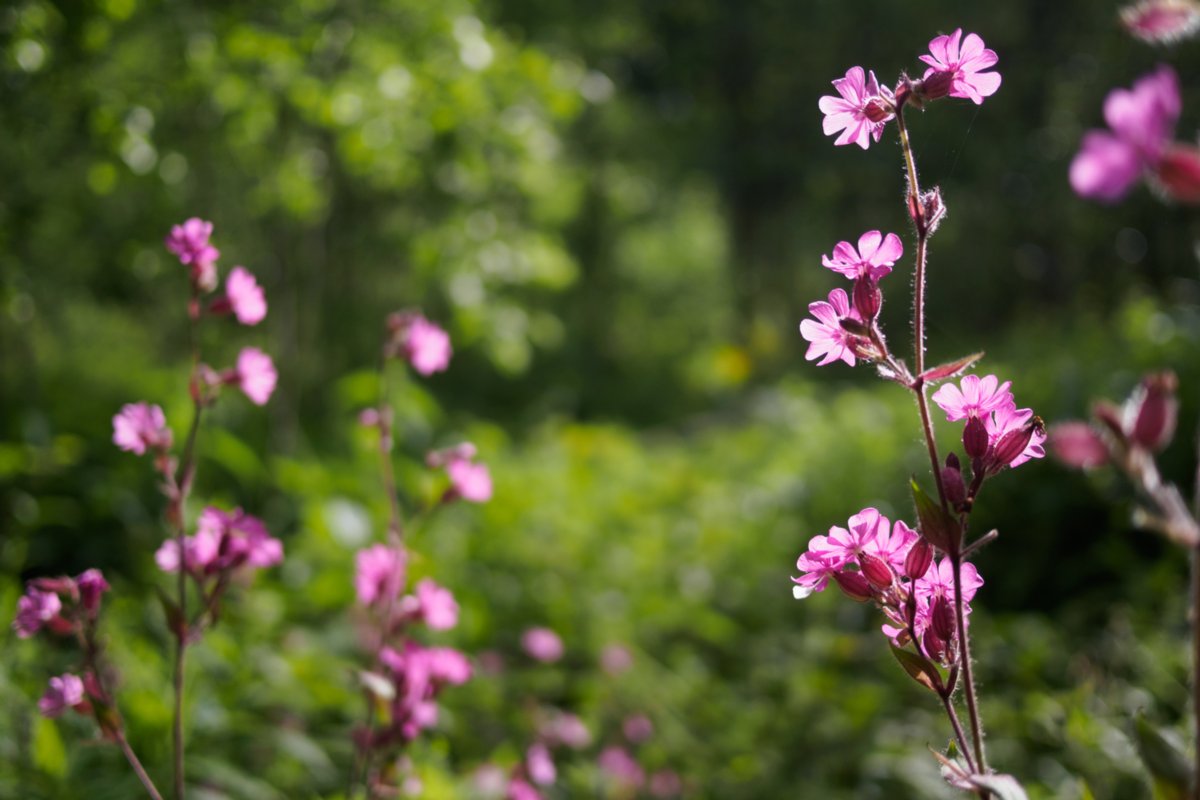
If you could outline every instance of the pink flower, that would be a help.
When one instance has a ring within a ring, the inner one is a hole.
[[[237,360],[236,373],[236,381],[239,387],[254,404],[261,406],[267,403],[276,386],[278,376],[271,358],[260,350],[252,346],[241,349]]]
[[[951,383],[944,384],[932,396],[933,401],[946,412],[948,421],[955,421],[973,417],[982,417],[1011,402],[1010,380],[999,385],[996,375],[988,375],[982,378],[975,375],[967,375],[961,379],[961,389]]]
[[[1080,150],[1070,165],[1070,182],[1073,189],[1083,197],[1109,203],[1114,202],[1124,196],[1143,173],[1158,166],[1171,140],[1181,107],[1178,77],[1171,67],[1162,64],[1156,71],[1138,79],[1130,90],[1116,89],[1109,93],[1104,103],[1104,116],[1111,130],[1093,130],[1085,134]]]
[[[834,289],[828,296],[829,302],[819,301],[809,304],[809,312],[817,319],[806,319],[800,323],[800,331],[803,338],[810,343],[805,358],[810,361],[820,358],[818,365],[823,366],[840,359],[852,367],[856,362],[853,338],[841,325],[839,321],[846,318],[861,322],[860,314],[851,309],[847,293],[841,289]]]
[[[110,590],[110,586],[103,576],[101,571],[95,568],[86,570],[75,579],[80,594],[81,602],[85,610],[94,617],[99,610],[102,594]]]
[[[605,646],[601,653],[600,664],[605,673],[612,676],[618,675],[627,671],[633,666],[633,658],[628,648],[621,644],[613,643]]]
[[[393,702],[392,714],[393,724],[404,741],[411,741],[421,730],[436,724],[438,713],[435,698],[443,686],[462,684],[471,677],[470,664],[462,654],[449,648],[424,648],[410,640],[405,643],[403,652],[385,646],[379,653],[380,661],[391,671],[396,687],[396,696]]]
[[[210,245],[209,241],[213,228],[212,223],[194,217],[187,220],[182,224],[173,226],[165,241],[167,249],[176,255],[182,264],[191,267],[192,281],[199,290],[207,292],[217,287],[217,276],[215,263],[220,254],[218,250]]]
[[[448,589],[439,586],[431,579],[427,578],[420,581],[415,588],[415,593],[419,606],[419,614],[430,628],[437,630],[444,630],[451,629],[457,625],[459,612],[459,607],[452,594]]]
[[[166,450],[172,444],[172,433],[166,426],[165,415],[160,406],[143,403],[125,404],[118,414],[113,417],[113,443],[123,450],[143,455],[147,449]]]
[[[887,537],[890,524],[888,518],[882,516],[877,509],[868,507],[850,518],[848,522],[849,530],[837,526],[831,527],[826,541],[816,548],[816,552],[826,554],[836,559],[840,558],[843,564],[853,560],[880,536]],[[814,551],[813,544],[822,537],[815,537],[809,551]]]
[[[948,96],[971,99],[977,105],[982,104],[984,98],[993,95],[1000,87],[1001,77],[997,72],[984,72],[998,62],[996,52],[986,48],[982,39],[974,33],[968,34],[963,40],[961,27],[951,34],[936,37],[929,42],[930,55],[920,56],[920,60],[931,66],[924,74],[923,78],[926,82],[936,73],[946,73],[950,81]]]
[[[382,544],[378,544],[357,553],[356,561],[355,586],[358,602],[364,606],[378,604],[382,605],[398,596],[403,586],[406,568],[406,557],[403,551]]]
[[[29,586],[24,595],[19,598],[17,614],[12,625],[19,638],[25,639],[29,638],[39,631],[45,624],[57,616],[62,608],[61,600],[57,593],[43,591]]]
[[[923,598],[944,597],[949,600],[955,600],[953,573],[953,564],[948,556],[931,566],[926,575],[915,582],[915,590],[918,596]],[[975,566],[968,561],[961,565],[961,575],[964,604],[970,603],[977,591],[984,583]]]
[[[652,737],[654,730],[653,724],[649,718],[642,714],[638,714],[626,718],[622,724],[622,730],[625,737],[630,742],[635,744],[644,742]]]
[[[549,751],[545,744],[539,742],[532,745],[526,753],[525,765],[527,774],[534,783],[544,786],[552,785],[555,781],[557,776],[556,768]]]
[[[563,656],[564,648],[562,640],[554,631],[544,627],[537,627],[526,630],[521,637],[521,645],[525,652],[531,657],[541,662],[550,663],[557,661]]]
[[[478,464],[463,460],[454,460],[447,465],[446,470],[451,481],[454,493],[466,501],[479,503],[486,502],[492,497],[493,489],[492,482],[488,468],[483,464]]]
[[[1056,424],[1051,430],[1049,436],[1050,444],[1055,456],[1069,467],[1087,469],[1103,465],[1110,459],[1107,445],[1099,433],[1086,423],[1077,421]]]
[[[840,96],[822,96],[819,101],[819,108],[824,115],[823,130],[826,135],[840,134],[833,144],[838,145],[856,144],[864,150],[868,148],[872,137],[878,143],[886,123],[894,117],[893,95],[887,87],[880,87],[873,72],[865,73],[862,67],[856,66],[849,69],[843,78],[835,79],[832,83]]]
[[[389,348],[390,355],[404,357],[418,373],[425,376],[445,370],[448,366],[452,353],[452,349],[449,335],[441,328],[428,320],[419,313],[411,311],[393,313],[388,320],[388,325],[392,338]]]
[[[797,599],[804,599],[816,592],[821,592],[827,587],[829,580],[843,568],[845,562],[832,559],[826,554],[815,554],[811,552],[805,552],[797,559],[797,568],[803,575],[791,579],[795,585],[793,589],[793,596]],[[823,540],[828,537],[814,537]]]
[[[196,534],[184,538],[183,566],[186,571],[197,576],[211,575],[241,567],[264,568],[278,564],[283,558],[282,542],[271,537],[261,520],[245,513],[239,508],[226,512],[211,506],[203,510],[198,521]],[[175,572],[181,567],[178,539],[165,540],[155,555],[156,562],[162,571]]]
[[[72,673],[66,673],[60,676],[50,678],[48,688],[38,703],[39,710],[45,716],[51,718],[60,716],[68,708],[72,708],[84,702],[84,685],[82,679]]]
[[[506,800],[542,800],[542,795],[529,782],[518,776],[513,776],[509,782],[506,795]]]
[[[877,229],[862,234],[859,239],[857,249],[848,241],[839,242],[835,247],[832,256],[822,256],[822,262],[824,266],[853,280],[868,277],[874,282],[891,272],[894,264],[903,254],[903,246],[898,236],[893,233],[888,233],[885,238]]]
[[[266,317],[267,307],[263,290],[258,284],[253,274],[241,266],[235,266],[228,276],[226,282],[226,295],[231,308],[240,323],[246,325],[256,325]]]
[[[638,788],[644,783],[645,777],[644,771],[638,762],[623,748],[619,746],[609,746],[602,751],[598,757],[598,766],[611,780],[618,784],[632,788]]]
[[[916,531],[912,530],[906,523],[900,520],[895,520],[890,537],[885,527],[880,534],[866,544],[862,550],[867,553],[875,556],[885,561],[898,573],[903,573],[907,556],[910,550],[919,537]]]
[[[652,796],[658,798],[664,798],[678,796],[682,791],[682,782],[677,773],[672,770],[667,769],[657,771],[650,776],[649,783],[649,791]]]
[[[1133,5],[1122,8],[1120,14],[1122,23],[1131,34],[1151,44],[1172,43],[1194,34],[1200,27],[1200,9],[1191,0],[1144,0]]]
[[[1011,400],[983,420],[989,439],[989,443],[993,449],[1006,434],[1023,429],[1029,424],[1033,416],[1032,409],[1017,409]],[[1043,445],[1046,439],[1046,433],[1035,425],[1027,445],[1020,453],[1006,463],[1008,467],[1014,468],[1033,458],[1042,458],[1045,454]]]
[[[576,715],[564,712],[558,712],[539,728],[539,735],[552,746],[560,744],[577,750],[587,747],[591,742],[591,733],[583,721]]]

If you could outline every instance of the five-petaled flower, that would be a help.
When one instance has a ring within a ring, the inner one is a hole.
[[[867,278],[875,282],[891,272],[894,264],[903,254],[903,246],[898,236],[891,232],[885,236],[878,230],[864,232],[859,238],[857,248],[848,241],[839,242],[834,248],[831,256],[822,256],[822,265],[852,280]]]
[[[149,449],[163,451],[169,448],[172,442],[172,432],[167,428],[164,412],[160,406],[143,403],[134,403],[123,406],[118,414],[113,417],[113,442],[123,450],[142,455]]]
[[[817,364],[821,366],[840,360],[852,367],[856,363],[854,337],[841,325],[841,320],[846,319],[861,322],[861,316],[851,307],[849,298],[845,291],[839,288],[831,291],[827,301],[817,301],[809,304],[809,310],[815,319],[805,319],[800,324],[800,333],[810,344],[804,357],[808,360],[822,359]]]
[[[887,122],[895,116],[892,91],[885,86],[880,86],[873,71],[867,73],[861,66],[854,66],[848,70],[843,78],[835,79],[832,83],[840,96],[825,95],[819,99],[819,108],[824,114],[823,130],[826,135],[840,134],[833,144],[838,145],[856,144],[866,150],[872,138],[878,143]]]
[[[929,42],[930,54],[919,56],[920,60],[929,65],[922,78],[928,84],[937,82],[936,75],[944,75],[943,80],[948,82],[944,89],[949,96],[969,99],[978,105],[998,90],[1002,79],[998,73],[986,71],[997,63],[998,58],[995,52],[985,47],[983,40],[973,32],[963,39],[961,27],[950,34],[936,37]]]

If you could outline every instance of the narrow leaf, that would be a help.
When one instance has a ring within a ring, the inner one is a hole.
[[[936,501],[927,495],[914,478],[910,482],[919,523],[920,533],[930,544],[947,553],[956,552],[961,542],[961,532],[958,522]]]
[[[926,383],[956,376],[971,366],[983,357],[984,353],[982,351],[928,369],[921,373],[921,377]]]
[[[927,659],[914,652],[894,645],[890,645],[892,653],[905,671],[919,684],[940,695],[942,690],[942,682],[941,677],[935,665]]]

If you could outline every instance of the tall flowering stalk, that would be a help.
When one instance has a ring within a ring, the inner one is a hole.
[[[197,440],[204,412],[217,402],[224,387],[238,388],[254,405],[265,405],[275,389],[277,374],[271,358],[256,347],[242,348],[233,366],[219,371],[202,360],[198,332],[201,324],[210,318],[232,316],[242,325],[256,325],[264,319],[268,309],[263,291],[251,273],[239,265],[229,273],[223,293],[219,293],[218,251],[210,242],[213,224],[195,217],[173,227],[164,244],[187,269],[190,289],[186,309],[191,335],[191,368],[188,386],[193,405],[191,422],[180,455],[174,455],[174,437],[161,406],[140,402],[125,405],[113,418],[113,442],[121,449],[139,456],[150,456],[166,501],[165,517],[171,534],[154,556],[162,571],[176,574],[174,599],[161,595],[174,645],[172,762],[174,797],[185,798],[183,703],[186,650],[219,618],[220,605],[235,573],[272,566],[283,560],[282,543],[270,535],[262,521],[237,508],[229,512],[210,505],[202,511],[190,536],[186,512],[195,477]],[[84,658],[84,678],[68,674],[51,680],[51,687],[39,705],[46,716],[56,716],[68,707],[94,716],[105,736],[118,743],[151,797],[162,797],[127,743],[97,628],[101,594],[110,587],[98,570],[89,570],[76,578],[34,579],[19,602],[14,628],[25,638],[43,629],[75,637]],[[188,582],[193,585],[197,602],[189,605]]]
[[[969,539],[971,514],[986,480],[1043,454],[1044,430],[1030,409],[1018,409],[1010,384],[994,375],[965,375],[958,384],[944,383],[930,397],[928,387],[961,375],[983,356],[979,353],[928,368],[925,351],[925,289],[929,240],[947,214],[939,188],[922,191],[906,117],[907,108],[922,109],[944,97],[968,99],[978,105],[998,90],[1002,77],[991,69],[999,59],[975,33],[963,35],[961,29],[933,39],[921,59],[927,66],[919,80],[902,75],[893,90],[879,84],[873,72],[856,66],[832,83],[839,94],[820,98],[826,135],[837,135],[836,145],[856,144],[864,149],[879,141],[890,122],[895,121],[906,173],[905,201],[915,240],[912,320],[914,335],[912,369],[891,350],[878,320],[883,298],[880,285],[904,254],[898,235],[870,229],[854,242],[840,241],[821,263],[852,283],[849,293],[839,287],[809,307],[813,318],[801,322],[800,333],[810,344],[805,357],[824,365],[839,361],[854,367],[859,361],[874,364],[880,376],[913,392],[936,492],[930,496],[914,478],[911,485],[918,520],[915,529],[902,521],[891,522],[874,508],[865,508],[825,535],[814,537],[797,562],[794,595],[801,599],[826,588],[831,581],[855,601],[875,603],[886,619],[882,628],[898,661],[912,678],[940,697],[963,761],[937,753],[949,784],[982,796],[1025,797],[1014,778],[992,772],[986,761],[983,726],[972,671],[969,632],[970,602],[984,582],[969,559],[978,547],[996,536],[996,531]],[[961,423],[962,457],[953,452],[939,457],[929,399],[945,413],[947,421]],[[962,725],[956,699],[961,686],[968,726]]]
[[[418,779],[408,773],[409,763],[402,756],[409,742],[438,721],[437,695],[447,686],[463,684],[471,677],[472,667],[466,656],[453,648],[425,646],[409,634],[413,625],[422,624],[432,630],[447,630],[456,627],[460,609],[451,592],[428,577],[417,582],[407,594],[409,552],[406,547],[404,518],[393,463],[393,413],[389,392],[389,365],[396,360],[406,361],[415,372],[425,377],[447,369],[452,352],[450,340],[445,331],[416,312],[397,312],[388,318],[380,371],[380,395],[377,407],[363,411],[359,421],[377,430],[381,473],[389,511],[385,542],[372,545],[357,553],[355,583],[356,597],[369,623],[371,666],[359,673],[367,702],[367,719],[355,733],[357,753],[350,780],[351,797],[361,788],[367,798],[421,793]],[[441,504],[457,501],[486,502],[493,492],[488,467],[476,461],[476,448],[468,442],[426,455],[427,466],[445,470],[449,484],[441,496]]]

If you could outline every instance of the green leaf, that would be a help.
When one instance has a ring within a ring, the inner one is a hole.
[[[930,544],[945,552],[950,553],[957,551],[961,543],[961,531],[958,522],[935,500],[925,493],[914,477],[910,482],[921,534]]]
[[[1134,733],[1136,745],[1143,763],[1164,795],[1169,798],[1184,797],[1192,781],[1193,767],[1188,757],[1173,736],[1168,732],[1155,727],[1140,714],[1135,717]]]
[[[50,775],[61,778],[66,775],[66,752],[56,724],[49,719],[39,716],[34,719],[32,742],[32,759],[37,768]]]
[[[903,668],[917,683],[940,695],[942,690],[942,680],[936,666],[926,658],[914,652],[894,645],[890,645],[892,653]]]

